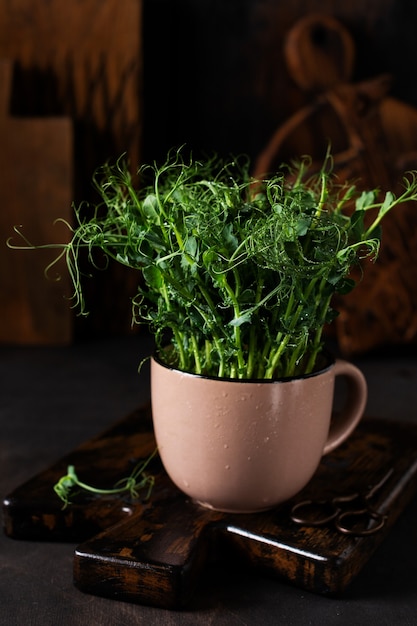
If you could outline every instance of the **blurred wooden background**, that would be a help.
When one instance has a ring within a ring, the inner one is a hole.
[[[247,153],[255,163],[279,128],[318,96],[317,89],[304,89],[295,79],[285,55],[286,37],[295,24],[307,15],[319,13],[337,19],[349,32],[355,45],[350,74],[342,76],[344,83],[353,86],[386,74],[390,76],[388,91],[383,95],[386,126],[404,129],[401,118],[412,119],[417,100],[415,25],[417,21],[417,5],[404,0],[353,0],[349,3],[332,0],[102,0],[63,3],[58,0],[11,0],[0,5],[0,57],[13,61],[13,75],[7,119],[63,117],[72,124],[72,180],[67,194],[76,201],[91,198],[91,175],[97,165],[126,151],[133,165],[164,158],[169,148],[185,144],[198,155],[215,152],[220,154]],[[414,215],[408,212],[403,221],[390,223],[385,230],[391,233],[381,271],[372,276],[374,292],[364,283],[356,296],[345,304],[337,329],[345,351],[358,351],[387,343],[413,343],[417,331],[416,312]],[[109,274],[97,275],[88,285],[92,314],[89,320],[75,325],[72,335],[129,331],[129,300],[138,278],[113,267]],[[315,147],[320,125],[313,126],[315,134],[303,133],[294,150],[304,152]],[[56,205],[56,215],[68,214],[68,201],[61,198]],[[406,134],[409,145],[414,143],[414,124]],[[410,155],[410,145],[395,148]],[[44,276],[31,274],[31,281],[42,281]],[[1,207],[6,214],[12,212],[12,207]],[[69,323],[74,325],[73,312],[69,312]],[[3,265],[0,270],[0,286],[5,270]],[[8,261],[8,274],[14,261]],[[0,150],[8,152],[1,141]]]
[[[2,207],[1,232],[3,241],[0,256],[1,322],[0,341],[16,343],[66,343],[78,334],[112,331],[124,331],[130,327],[130,308],[128,299],[114,297],[113,285],[121,284],[121,293],[135,291],[135,279],[114,266],[106,277],[101,274],[86,283],[87,297],[91,307],[91,317],[80,324],[63,295],[69,296],[71,292],[63,263],[58,267],[64,279],[59,283],[47,282],[43,274],[46,258],[52,261],[53,255],[35,252],[22,253],[3,249],[5,239],[11,235],[14,224],[25,224],[25,235],[38,244],[53,242],[69,236],[64,229],[53,227],[53,220],[60,216],[71,222],[71,203],[93,199],[91,177],[97,166],[126,152],[134,169],[140,161],[142,122],[142,85],[141,0],[88,0],[66,3],[59,0],[12,0],[0,3],[0,57],[13,65],[9,83],[0,85],[3,104],[2,135],[0,145],[1,162],[8,166],[1,168],[0,196]]]

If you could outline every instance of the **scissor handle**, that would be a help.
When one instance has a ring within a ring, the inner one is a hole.
[[[388,516],[368,508],[362,508],[364,509],[346,511],[338,515],[335,520],[335,524],[338,531],[344,534],[359,536],[364,536],[371,535],[382,529]],[[359,529],[355,529],[355,524],[362,516],[368,524],[372,521],[376,522],[367,528]],[[353,520],[353,524],[345,524],[349,520]]]
[[[340,508],[335,506],[333,502],[328,500],[320,500],[316,501],[310,500],[305,500],[293,505],[291,512],[291,520],[300,525],[317,526],[324,525],[329,522],[336,519],[340,514]],[[327,510],[329,511],[327,515],[323,513]]]

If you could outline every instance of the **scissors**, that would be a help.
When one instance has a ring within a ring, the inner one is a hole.
[[[349,535],[364,536],[376,533],[384,526],[387,516],[372,508],[370,501],[389,479],[393,472],[392,467],[379,482],[369,487],[365,493],[356,492],[343,496],[336,496],[327,500],[304,500],[294,505],[291,510],[291,520],[298,524],[309,526],[322,526],[333,521],[336,528],[340,533]]]

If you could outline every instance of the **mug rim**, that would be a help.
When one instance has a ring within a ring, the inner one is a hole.
[[[319,354],[325,358],[325,364],[318,369],[310,373],[293,376],[268,379],[260,378],[243,378],[245,379],[224,377],[212,376],[204,374],[199,374],[182,369],[166,363],[161,359],[156,351],[151,355],[151,359],[155,361],[159,365],[165,369],[177,372],[187,376],[200,379],[234,383],[241,383],[270,384],[287,382],[312,378],[323,374],[331,369],[335,364],[336,358],[329,350],[324,350]]]

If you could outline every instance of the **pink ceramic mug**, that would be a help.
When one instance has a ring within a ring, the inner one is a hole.
[[[367,398],[367,386],[363,374],[352,364],[343,360],[337,360],[318,372],[304,377],[274,381],[260,381],[219,379],[195,375],[170,368],[154,358],[151,363],[151,395],[154,429],[160,457],[167,473],[179,489],[204,506],[227,512],[252,512],[270,509],[293,496],[307,484],[315,472],[323,455],[336,448],[352,433],[362,416]],[[346,403],[337,419],[332,417],[335,376],[343,376],[349,381]]]

